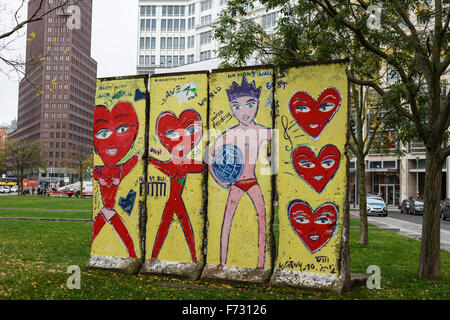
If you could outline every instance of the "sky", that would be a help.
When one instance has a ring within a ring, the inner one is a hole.
[[[97,77],[123,76],[136,74],[136,58],[138,26],[138,0],[93,0],[92,34],[91,51],[92,58],[97,61]],[[13,74],[6,75],[0,72],[0,123],[8,123],[17,118],[18,100],[18,85],[20,80],[17,75]],[[21,0],[0,0],[0,34],[13,25],[11,10],[15,10],[20,6]],[[17,35],[21,35],[7,48],[12,50],[7,53],[15,57],[19,55],[24,57],[26,41],[25,28]],[[22,20],[26,18],[26,7],[20,11]],[[0,68],[5,69],[5,65],[0,65]]]

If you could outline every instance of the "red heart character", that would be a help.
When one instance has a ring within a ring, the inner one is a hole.
[[[187,155],[200,140],[202,135],[202,122],[199,114],[194,109],[187,109],[182,112],[178,118],[172,111],[166,111],[160,114],[156,123],[156,131],[161,142],[168,151],[174,156],[180,158],[186,157]]]
[[[287,209],[288,211],[288,217],[294,231],[299,237],[311,253],[314,253],[322,248],[333,236],[336,230],[338,219],[338,208],[334,203],[328,202],[321,205],[314,211],[306,201],[296,199],[290,202]]]
[[[332,145],[325,145],[320,151],[318,156],[316,156],[312,149],[306,146],[299,146],[292,151],[291,158],[295,169],[302,179],[318,192],[322,192],[325,187],[334,176],[338,169],[340,162],[340,153],[336,146]]]
[[[299,91],[294,94],[289,101],[289,110],[292,116],[301,128],[305,132],[314,139],[317,140],[322,131],[331,120],[339,108],[342,98],[340,93],[336,88],[330,87],[322,92],[316,100],[310,96],[307,92]]]
[[[136,113],[132,104],[128,102],[119,102],[113,107],[111,111],[104,105],[95,106],[94,111],[94,147],[97,153],[101,158],[107,167],[111,168],[117,164],[129,151],[132,147],[136,138],[139,128],[139,122]]]

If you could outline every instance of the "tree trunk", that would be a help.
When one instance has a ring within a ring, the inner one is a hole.
[[[367,205],[366,194],[365,170],[365,164],[364,157],[357,157],[358,167],[358,186],[359,208],[360,234],[360,243],[367,245],[369,244],[368,233]]]
[[[441,188],[442,162],[439,153],[427,150],[426,159],[425,190],[424,188],[424,204],[422,228],[422,233],[419,268],[419,277],[424,278],[441,278],[440,261],[440,208]]]

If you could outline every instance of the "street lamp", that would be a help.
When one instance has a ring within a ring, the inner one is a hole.
[[[419,157],[416,157],[416,197],[418,197],[419,193],[419,170],[418,172],[419,168],[418,165]]]

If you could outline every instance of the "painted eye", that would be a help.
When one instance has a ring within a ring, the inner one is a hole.
[[[168,138],[174,140],[174,139],[178,139],[180,137],[179,133],[174,130],[171,130],[167,131],[164,135]]]
[[[239,104],[233,104],[232,107],[233,108],[236,110],[240,110],[241,109],[241,105]]]
[[[304,113],[309,112],[311,110],[308,106],[302,105],[298,106],[296,106],[295,109],[296,112],[299,113],[297,112]]]
[[[246,106],[248,108],[252,108],[256,106],[256,103],[254,102],[250,102],[252,103],[247,103]]]
[[[298,164],[303,168],[314,168],[315,166],[315,164],[309,161],[305,160],[301,161],[299,161]]]
[[[319,106],[319,111],[323,112],[327,112],[331,111],[334,107],[335,105],[332,103],[325,103]]]
[[[113,132],[111,130],[107,129],[103,128],[105,129],[100,129],[95,135],[96,138],[101,139],[107,139]]]
[[[191,135],[193,135],[199,132],[200,130],[200,128],[196,126],[193,126],[185,130],[185,134],[186,136]]]
[[[129,127],[127,126],[122,126],[116,129],[117,134],[118,133],[124,133],[128,131],[129,129]]]
[[[325,217],[320,217],[314,220],[316,221],[313,221],[317,224],[323,224],[321,225],[327,224],[331,224],[334,222],[330,219]]]
[[[306,224],[310,222],[309,219],[303,216],[300,215],[293,218],[297,223],[303,224]]]
[[[325,160],[324,159],[321,163],[321,166],[326,169],[330,168],[335,164],[335,160],[329,159]]]

